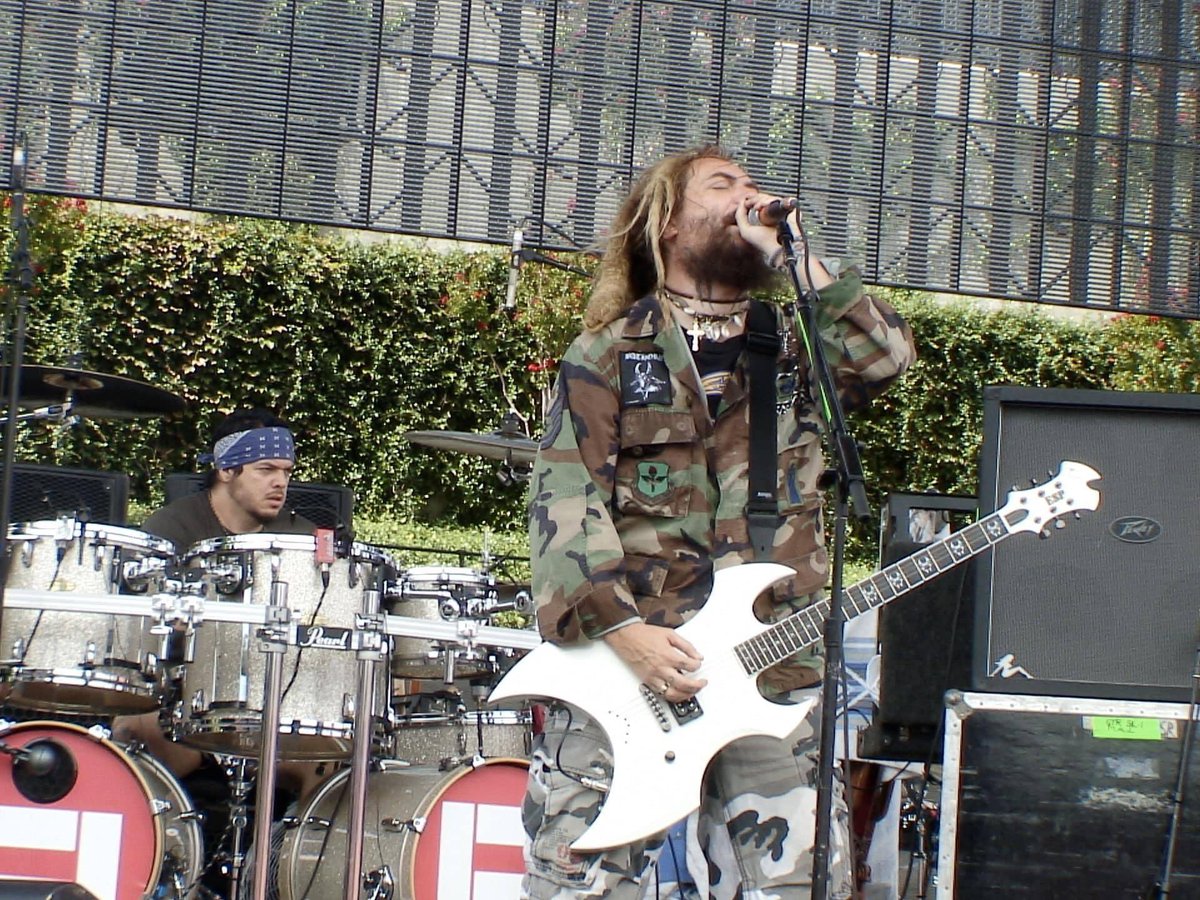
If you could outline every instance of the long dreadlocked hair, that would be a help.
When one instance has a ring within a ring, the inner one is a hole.
[[[682,202],[694,162],[707,158],[733,161],[719,146],[708,144],[666,156],[643,173],[628,195],[614,219],[603,257],[597,267],[592,293],[584,313],[584,326],[593,332],[618,318],[639,298],[662,287],[666,275],[662,243],[663,233]]]

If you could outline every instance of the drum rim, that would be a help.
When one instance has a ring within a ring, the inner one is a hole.
[[[102,543],[123,548],[134,548],[159,551],[160,556],[174,557],[178,551],[173,541],[151,533],[128,527],[93,522],[81,523],[77,520],[72,520],[72,541],[81,536],[101,539]],[[41,520],[29,520],[13,524],[9,527],[8,540],[14,542],[58,537],[59,520]],[[104,540],[113,538],[117,540]]]
[[[151,871],[148,882],[142,892],[148,896],[158,885],[160,880],[165,842],[164,825],[160,816],[156,814],[151,804],[155,797],[145,777],[118,743],[91,730],[74,723],[50,720],[27,720],[19,722],[0,721],[0,738],[28,728],[41,727],[52,731],[59,728],[73,732],[112,751],[135,779],[142,791],[142,797],[146,804],[147,813],[152,821],[155,848],[151,859]]]
[[[195,860],[190,860],[187,887],[194,889],[204,874],[205,852],[203,827],[197,815],[198,809],[193,798],[188,794],[182,783],[166,765],[137,742],[111,742],[122,748],[128,758],[135,761],[135,765],[145,764],[164,782],[168,790],[175,792],[167,799],[174,804],[178,804],[178,813],[172,820],[172,824],[178,829],[186,830],[192,837],[191,846],[199,851]],[[164,824],[163,829],[163,847],[159,854],[160,861],[166,855],[166,828]],[[162,819],[164,811],[151,810],[156,820]],[[158,878],[162,877],[160,862],[160,872]]]
[[[266,552],[291,550],[306,551],[314,551],[316,547],[316,537],[310,534],[292,533],[257,532],[248,534],[228,535],[205,539],[191,544],[181,556],[185,562],[197,557],[223,552],[248,551],[259,551]]]
[[[451,573],[462,576],[475,576],[475,578],[463,578],[463,580],[478,583],[494,583],[495,579],[491,574],[483,570],[465,567],[428,565],[430,566],[408,566],[400,572],[400,582],[406,581],[412,573]]]

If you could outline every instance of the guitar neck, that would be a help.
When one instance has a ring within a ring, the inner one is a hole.
[[[1013,533],[1002,509],[923,548],[916,553],[885,568],[866,579],[843,589],[843,604],[847,618],[853,618],[879,607],[911,591],[991,547]],[[754,675],[821,640],[831,604],[826,600],[821,600],[766,628],[752,638],[737,645],[734,649],[747,674]],[[1023,517],[1022,511],[1017,510],[1008,517]]]

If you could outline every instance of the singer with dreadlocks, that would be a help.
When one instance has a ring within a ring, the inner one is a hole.
[[[645,172],[617,212],[585,314],[585,330],[565,353],[531,481],[530,534],[538,623],[543,639],[559,644],[603,641],[644,686],[672,704],[704,699],[701,652],[676,630],[706,605],[717,570],[762,559],[751,540],[747,517],[750,432],[747,325],[754,293],[780,287],[783,256],[772,218],[782,207],[717,147],[704,147],[666,157]],[[688,868],[701,896],[720,898],[798,898],[810,893],[820,703],[786,740],[760,736],[736,740],[717,753],[697,791],[701,806],[688,822]],[[613,760],[604,730],[582,708],[555,701],[534,749],[523,813],[527,841],[524,895],[537,900],[682,896],[679,885],[660,883],[657,872],[666,832],[599,852],[577,852],[570,848],[602,806]],[[822,422],[791,307],[767,303],[763,305],[779,341],[774,383],[778,525],[764,547],[766,559],[796,570],[755,601],[757,615],[769,622],[815,601],[829,575],[821,512]],[[802,258],[798,269],[812,273],[820,337],[846,408],[863,407],[909,367],[915,355],[910,328],[888,304],[865,293],[855,271]],[[816,697],[822,686],[820,650],[790,657],[764,674],[762,691],[783,703]],[[830,897],[848,897],[852,889],[845,802],[835,795]]]

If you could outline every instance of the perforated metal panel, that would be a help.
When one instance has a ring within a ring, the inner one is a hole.
[[[601,238],[631,177],[664,152],[707,140],[726,144],[766,188],[799,196],[813,240],[826,251],[860,260],[870,281],[963,293],[1196,316],[1200,295],[1199,211],[1200,29],[1195,4],[1081,0],[825,0],[817,3],[624,0],[220,0],[0,0],[0,129],[7,149],[21,132],[30,136],[29,186],[56,193],[506,244],[520,222],[530,245],[587,246]]]

